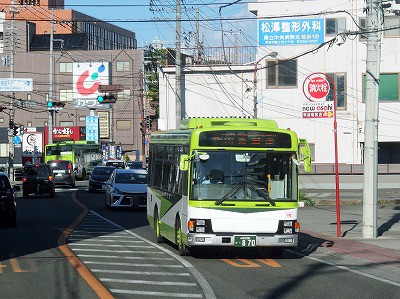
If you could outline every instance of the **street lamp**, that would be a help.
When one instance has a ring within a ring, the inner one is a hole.
[[[269,57],[276,58],[278,54],[277,52],[272,52],[268,54],[267,54],[255,62],[254,71],[253,90],[253,101],[254,105],[253,110],[254,111],[253,118],[257,118],[257,100],[258,102],[257,93],[257,70],[259,62],[267,57]]]

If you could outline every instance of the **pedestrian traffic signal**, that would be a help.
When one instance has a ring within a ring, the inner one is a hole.
[[[24,125],[20,125],[19,128],[19,135],[23,135],[25,130]]]
[[[62,109],[65,105],[64,103],[60,102],[56,102],[48,101],[47,104],[47,106],[49,110],[53,110]]]
[[[111,93],[107,93],[109,94],[100,95],[97,97],[97,101],[101,104],[114,103],[116,102],[117,98],[116,94]]]

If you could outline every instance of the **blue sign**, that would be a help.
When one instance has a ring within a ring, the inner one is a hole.
[[[98,116],[86,116],[86,141],[94,141],[98,143],[99,141],[99,120]]]
[[[319,44],[324,43],[325,24],[324,19],[285,19],[281,20],[275,19],[270,20],[258,20],[258,44],[262,46],[267,45],[281,46],[290,45]]]
[[[21,142],[21,138],[18,136],[14,136],[12,140],[13,142],[13,144],[20,144]]]
[[[121,160],[122,158],[122,146],[116,146],[116,159]]]

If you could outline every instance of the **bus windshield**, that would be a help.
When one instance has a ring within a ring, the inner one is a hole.
[[[200,200],[216,200],[216,204],[220,204],[224,201],[265,201],[274,206],[276,201],[297,201],[297,178],[297,170],[294,157],[294,153],[288,152],[271,153],[265,152],[222,151],[207,151],[207,153],[202,153],[193,160],[192,174],[191,199]]]

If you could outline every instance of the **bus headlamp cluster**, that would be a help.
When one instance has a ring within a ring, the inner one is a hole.
[[[279,232],[277,233],[290,234],[299,233],[300,229],[300,225],[299,222],[292,220],[281,220],[279,226]]]
[[[188,222],[188,229],[190,233],[209,233],[211,229],[211,221],[208,219],[190,219]]]

